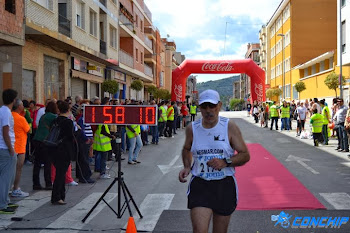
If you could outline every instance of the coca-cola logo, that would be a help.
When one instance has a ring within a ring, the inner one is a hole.
[[[263,100],[263,87],[261,83],[259,84],[255,84],[255,88],[254,89],[255,93],[257,96],[257,100],[258,102],[262,102]]]
[[[176,85],[175,83],[174,92],[176,97],[176,101],[182,101],[182,87],[181,83],[180,85]]]
[[[211,63],[207,63],[203,64],[202,69],[203,72],[209,72],[207,71],[216,72],[229,72],[234,70],[232,63],[226,62],[222,62],[224,63],[217,63],[215,64]]]

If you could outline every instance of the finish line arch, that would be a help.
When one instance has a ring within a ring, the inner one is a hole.
[[[172,71],[172,90],[171,97],[172,101],[185,101],[186,89],[186,83],[188,76],[193,73],[200,74],[225,74],[244,73],[248,75],[251,79],[251,101],[257,100],[259,102],[266,101],[265,92],[265,71],[258,66],[252,59],[244,59],[242,60],[214,60],[216,61],[208,60],[186,60],[182,63],[177,68]]]

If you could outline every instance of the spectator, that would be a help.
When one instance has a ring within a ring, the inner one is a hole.
[[[75,97],[75,103],[71,109],[73,116],[76,118],[78,114],[77,111],[80,105],[80,103],[82,99],[82,97],[78,95],[78,96]]]

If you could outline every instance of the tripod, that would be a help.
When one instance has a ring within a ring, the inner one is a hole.
[[[130,217],[134,217],[133,216],[130,205],[130,201],[132,202],[134,206],[140,217],[140,218],[144,218],[143,217],[134,200],[130,192],[125,183],[123,176],[123,172],[121,172],[121,128],[123,127],[118,126],[116,136],[117,152],[116,157],[117,155],[118,169],[118,173],[117,177],[115,177],[113,181],[108,187],[99,199],[90,210],[87,215],[82,219],[83,224],[86,220],[91,214],[100,202],[103,201],[114,213],[117,217],[117,218],[121,218],[127,209],[128,209]],[[117,181],[118,183],[118,208],[116,212],[104,199],[105,196]],[[121,190],[123,193],[125,201],[124,202],[122,206],[121,204]]]

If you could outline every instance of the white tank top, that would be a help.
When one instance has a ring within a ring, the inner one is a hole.
[[[226,167],[220,170],[216,170],[206,164],[210,160],[214,158],[220,158],[220,159],[233,157],[234,153],[234,148],[231,147],[228,136],[228,125],[229,119],[224,117],[219,117],[218,123],[213,128],[207,129],[202,126],[202,119],[197,120],[192,123],[193,136],[193,140],[191,150],[193,157],[194,162],[192,166],[191,173],[195,176],[199,177],[206,180],[219,180],[224,178],[228,176],[234,176],[235,172],[234,167]]]

